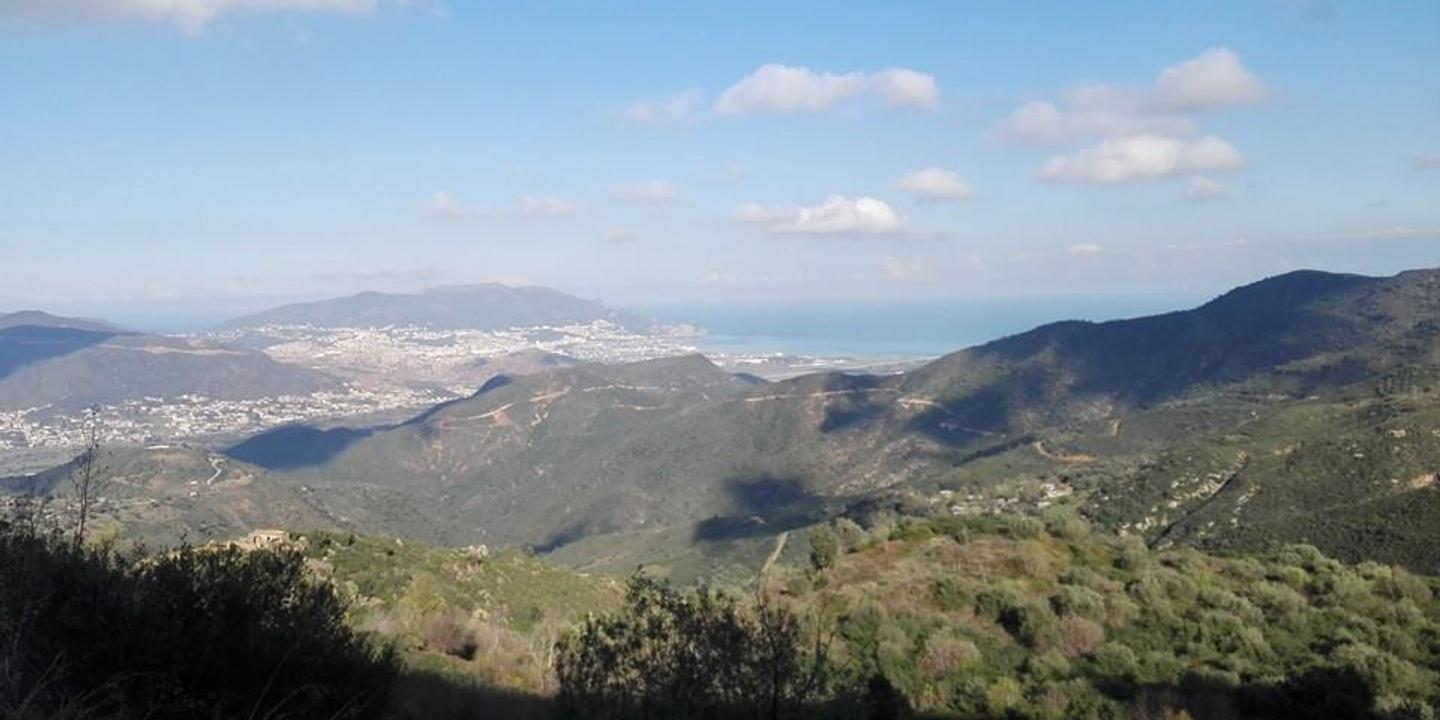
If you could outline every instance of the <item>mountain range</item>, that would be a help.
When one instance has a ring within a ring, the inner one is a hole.
[[[1440,503],[1440,270],[1419,270],[1385,278],[1298,271],[1241,287],[1193,310],[1105,323],[1063,322],[953,353],[911,372],[886,376],[822,373],[771,383],[726,373],[698,355],[625,365],[582,364],[524,377],[496,377],[472,396],[441,405],[398,425],[363,428],[282,428],[230,448],[227,470],[251,479],[196,498],[210,518],[253,504],[248,487],[283,494],[315,524],[393,534],[449,545],[484,543],[527,545],[575,567],[625,571],[642,562],[680,579],[735,578],[755,571],[785,532],[830,519],[894,511],[963,514],[1041,507],[1063,497],[1102,525],[1160,546],[1181,543],[1230,549],[1308,541],[1339,557],[1405,563],[1426,571],[1440,570],[1432,548]],[[232,513],[211,532],[245,530],[245,518]],[[139,456],[116,464],[153,462]]]

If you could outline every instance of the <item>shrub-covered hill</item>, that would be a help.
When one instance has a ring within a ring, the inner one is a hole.
[[[1075,517],[1059,513],[1044,521],[1032,518],[909,521],[891,529],[864,531],[844,521],[838,529],[842,551],[827,570],[793,571],[771,578],[772,587],[789,598],[802,616],[817,618],[819,631],[835,633],[834,652],[845,672],[859,678],[881,673],[920,711],[943,717],[1177,717],[1180,710],[1195,718],[1272,717],[1433,717],[1440,689],[1440,605],[1437,580],[1375,563],[1345,565],[1308,546],[1292,546],[1264,556],[1217,557],[1189,548],[1151,552],[1140,541],[1093,533]]]

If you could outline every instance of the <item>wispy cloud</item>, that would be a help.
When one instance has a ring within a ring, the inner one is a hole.
[[[467,217],[483,217],[493,215],[491,211],[480,208],[463,207],[457,203],[448,191],[436,191],[425,204],[425,208],[430,214],[440,217],[455,219]]]
[[[575,212],[574,206],[565,200],[551,196],[528,196],[521,199],[519,205],[521,215],[529,217],[557,217],[569,215]]]
[[[148,22],[170,24],[189,32],[199,31],[221,15],[270,12],[325,12],[367,16],[376,10],[380,0],[6,0],[0,3],[0,20],[40,23]],[[410,4],[404,0],[396,0],[397,7]]]
[[[1196,201],[1204,201],[1213,200],[1225,197],[1228,193],[1226,186],[1219,182],[1207,177],[1196,176],[1190,179],[1182,196],[1187,200]]]
[[[618,197],[637,202],[653,204],[660,204],[674,201],[678,196],[678,192],[672,184],[664,180],[656,179],[648,181],[621,185],[615,188],[615,193]]]
[[[634,101],[625,108],[624,116],[627,120],[639,124],[662,127],[675,127],[688,124],[694,120],[697,113],[703,109],[704,94],[698,89],[690,89],[667,97],[659,98],[647,98]]]
[[[974,188],[960,177],[956,172],[938,167],[931,167],[904,174],[896,184],[903,190],[912,194],[919,200],[932,202],[961,200],[974,195]]]
[[[1424,155],[1419,155],[1413,158],[1412,165],[1416,170],[1440,170],[1440,154],[1426,154]]]

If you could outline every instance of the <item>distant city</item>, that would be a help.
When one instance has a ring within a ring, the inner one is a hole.
[[[171,443],[191,443],[217,447],[268,429],[299,423],[394,422],[442,402],[472,394],[488,379],[498,374],[530,374],[550,365],[589,362],[613,364],[693,354],[705,330],[692,325],[656,325],[640,332],[603,319],[585,323],[510,328],[503,330],[439,329],[418,325],[392,325],[380,327],[330,327],[308,324],[268,324],[183,336],[185,340],[199,344],[255,348],[279,362],[317,370],[344,380],[342,389],[228,400],[194,393],[138,398],[94,405],[93,413],[105,445],[146,446]],[[82,443],[90,412],[61,411],[51,405],[0,410],[0,473],[26,472],[53,465]],[[745,353],[710,356],[721,367],[775,380],[827,368],[891,373],[919,364],[917,359],[822,357],[776,353]]]

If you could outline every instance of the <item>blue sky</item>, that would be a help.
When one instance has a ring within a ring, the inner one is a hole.
[[[0,128],[0,309],[36,306],[103,316],[224,315],[291,299],[487,280],[542,284],[623,304],[736,300],[925,301],[1055,294],[1201,295],[1298,267],[1377,273],[1440,264],[1440,10],[1437,2],[1007,3],[490,3],[366,0],[0,0],[0,64],[6,81]]]

